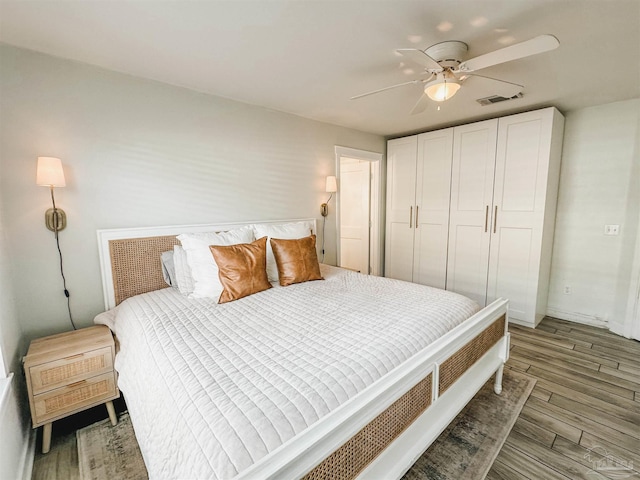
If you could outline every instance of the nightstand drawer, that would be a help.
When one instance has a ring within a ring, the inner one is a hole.
[[[37,365],[30,367],[29,372],[31,379],[31,384],[34,396],[54,389],[61,386],[67,385],[104,373],[111,372],[113,368],[111,347],[106,347],[67,357],[58,360]]]
[[[34,418],[34,427],[41,424],[50,422],[58,418],[63,417],[70,413],[84,409],[94,405],[100,404],[117,397],[118,393],[115,384],[115,377],[112,371],[105,374],[87,379],[38,395],[34,396],[33,401],[35,413]]]

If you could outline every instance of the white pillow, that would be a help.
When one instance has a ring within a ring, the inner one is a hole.
[[[182,234],[177,237],[180,241],[187,254],[187,260],[191,270],[191,274],[194,280],[194,288],[190,297],[197,298],[218,298],[223,289],[219,279],[217,265],[209,248],[210,245],[231,245],[249,243],[254,241],[253,229],[249,226],[237,229],[218,233],[213,232]]]
[[[175,279],[174,253],[172,250],[161,253],[161,260],[162,272],[165,283],[170,286],[177,287],[177,283]]]
[[[265,236],[269,237],[267,240],[267,271],[269,282],[279,282],[277,266],[273,252],[270,243],[270,238],[283,239],[297,239],[309,236],[311,234],[312,224],[309,222],[293,222],[295,223],[277,224],[256,224],[252,225],[256,240]]]
[[[174,257],[173,255],[175,274],[175,283],[181,294],[189,296],[193,291],[194,287],[194,283],[190,268],[187,261],[187,255],[184,249],[177,244],[174,248]]]

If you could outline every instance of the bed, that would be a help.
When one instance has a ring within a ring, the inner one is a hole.
[[[222,306],[207,299],[189,299],[163,282],[159,255],[179,243],[175,236],[184,232],[227,231],[246,224],[226,224],[171,227],[107,230],[98,232],[106,311],[95,319],[113,330],[120,345],[115,364],[137,438],[151,478],[400,478],[488,379],[496,373],[495,391],[500,394],[503,365],[508,356],[507,301],[501,299],[482,309],[468,299],[452,293],[395,280],[372,277],[324,265],[320,266],[324,280],[270,289]],[[315,219],[301,219],[315,232]],[[290,220],[252,224],[286,223]]]

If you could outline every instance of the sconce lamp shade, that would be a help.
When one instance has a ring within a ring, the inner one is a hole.
[[[333,193],[337,192],[337,181],[335,176],[327,176],[326,179],[326,192],[329,193]]]
[[[65,187],[66,185],[64,174],[61,161],[59,158],[49,157],[38,157],[37,166],[37,173],[36,184],[40,186]]]

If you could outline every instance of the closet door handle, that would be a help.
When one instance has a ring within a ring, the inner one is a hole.
[[[415,224],[415,228],[417,229],[419,225],[419,207],[417,204],[416,209]]]
[[[496,204],[494,212],[494,226],[493,231],[494,235],[496,233],[497,225],[497,219],[498,207]]]
[[[484,230],[486,234],[488,230],[488,219],[489,209],[489,205],[486,205],[485,218],[485,226]]]
[[[409,228],[411,228],[413,227],[412,223],[413,217],[413,208],[414,207],[410,206],[410,217]]]

